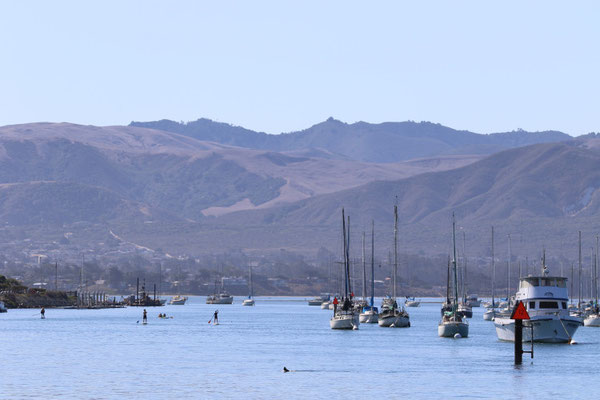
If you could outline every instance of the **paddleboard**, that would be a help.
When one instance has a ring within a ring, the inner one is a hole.
[[[147,325],[147,322],[144,322],[141,324],[146,325]]]

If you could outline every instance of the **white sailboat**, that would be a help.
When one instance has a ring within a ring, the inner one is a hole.
[[[392,297],[384,300],[382,303],[381,311],[378,317],[378,325],[381,327],[395,327],[397,328],[410,327],[410,317],[403,307],[399,309],[396,299],[397,263],[397,244],[398,222],[398,217],[397,204],[394,207],[394,217],[395,221],[394,226],[394,265],[392,277]]]
[[[334,303],[334,313],[330,321],[330,328],[333,329],[358,330],[360,324],[359,317],[359,313],[355,311],[353,302],[351,296],[352,290],[351,286],[350,271],[349,244],[350,233],[348,217],[348,229],[346,232],[346,223],[344,209],[342,209],[343,246],[344,260],[344,295],[340,304]]]
[[[369,301],[368,306],[364,307],[360,314],[359,319],[361,323],[378,323],[378,308],[374,306],[374,221],[372,221],[371,250],[371,295]],[[364,262],[363,267],[364,269]],[[364,249],[363,252],[364,255]]]
[[[533,341],[548,343],[570,343],[576,331],[583,323],[582,318],[570,316],[568,308],[568,292],[566,284],[567,278],[554,276],[550,276],[545,261],[545,254],[542,261],[542,276],[531,276],[520,278],[519,289],[515,297],[515,301],[521,301],[526,307],[531,320],[523,320],[523,327],[533,327]],[[515,323],[509,316],[497,317],[494,321],[498,339],[504,341],[514,341]],[[523,329],[523,341],[531,341],[532,329]]]
[[[249,264],[249,294],[248,298],[243,301],[242,305],[245,306],[253,306],[255,305],[255,301],[253,298],[253,294],[252,275],[252,268]]]
[[[453,284],[453,297],[451,300],[451,309],[443,312],[442,318],[438,326],[438,335],[442,337],[467,338],[469,331],[469,326],[463,316],[458,311],[458,278],[456,262],[455,218],[453,213],[452,219],[453,254],[452,266]]]

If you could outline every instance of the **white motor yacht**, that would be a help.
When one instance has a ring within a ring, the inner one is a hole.
[[[526,277],[520,279],[519,289],[516,295],[516,300],[524,303],[531,320],[523,320],[523,341],[531,341],[532,329],[526,329],[533,326],[533,341],[548,343],[570,343],[576,331],[583,323],[582,318],[570,316],[568,308],[568,301],[567,278],[548,276],[548,270],[544,265],[542,276]],[[508,316],[497,316],[494,321],[498,338],[504,341],[514,341],[515,322]]]
[[[188,298],[184,296],[176,295],[171,298],[169,302],[170,305],[184,305],[188,299]]]
[[[206,303],[207,304],[232,304],[234,297],[225,292],[220,293],[209,296],[207,296]]]

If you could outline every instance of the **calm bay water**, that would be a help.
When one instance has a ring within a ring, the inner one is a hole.
[[[600,329],[581,327],[576,334],[577,345],[536,345],[533,363],[525,353],[523,366],[516,368],[513,364],[513,344],[497,341],[493,323],[482,320],[483,308],[475,308],[468,339],[447,339],[436,336],[440,304],[423,304],[418,308],[409,308],[412,327],[407,329],[386,329],[370,324],[362,324],[359,331],[334,331],[329,328],[330,311],[308,306],[298,299],[257,298],[256,307],[243,307],[239,298],[231,305],[205,305],[205,297],[192,297],[186,305],[149,308],[149,324],[141,325],[142,308],[95,310],[47,310],[45,320],[41,320],[35,310],[12,310],[0,316],[0,398],[81,398],[85,399],[180,398],[300,398],[411,398],[591,398],[597,397],[588,384],[600,381],[597,370],[600,359]],[[219,308],[220,326],[207,324],[215,308]],[[159,311],[175,317],[168,320],[157,319]],[[296,372],[283,374],[283,366]]]

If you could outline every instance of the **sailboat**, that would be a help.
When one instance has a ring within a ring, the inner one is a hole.
[[[169,302],[170,305],[184,305],[188,299],[186,296],[181,296],[180,292],[181,278],[181,268],[179,264],[178,265],[178,277],[177,286],[178,294],[172,297]],[[162,275],[162,270],[161,273]]]
[[[410,323],[409,314],[405,311],[403,307],[400,309],[398,308],[396,291],[397,271],[397,244],[398,222],[398,216],[397,205],[394,205],[394,265],[392,277],[392,297],[384,300],[382,304],[381,312],[378,317],[378,325],[381,327],[410,327]]]
[[[595,327],[600,327],[600,308],[598,304],[598,264],[598,243],[600,237],[596,236],[596,253],[593,259],[592,278],[592,290],[595,294],[595,302],[592,306],[591,312],[588,314],[584,320],[584,326]]]
[[[496,314],[495,290],[495,261],[494,256],[495,258],[494,251],[494,228],[492,225],[491,232],[491,249],[492,257],[491,255],[492,271],[492,295],[491,304],[489,308],[485,311],[483,315],[483,319],[487,321],[491,321],[495,318]]]
[[[458,311],[458,278],[456,260],[456,239],[455,226],[456,226],[454,213],[453,212],[452,221],[453,253],[452,265],[453,285],[453,297],[451,300],[452,308],[448,311],[444,311],[442,318],[438,326],[438,335],[441,337],[447,337],[464,338],[468,337],[469,326],[463,316]],[[450,285],[450,279],[448,279],[448,290]]]
[[[249,294],[248,298],[243,301],[242,305],[245,306],[254,306],[255,302],[253,298],[253,294],[252,277],[252,268],[253,267],[249,266]]]
[[[349,226],[350,222],[348,217],[348,228],[346,231],[346,223],[344,209],[342,209],[343,246],[344,270],[344,275],[343,279],[344,283],[344,295],[342,298],[341,304],[334,303],[334,313],[330,321],[330,329],[347,329],[357,330],[360,324],[359,317],[359,313],[355,311],[352,297],[353,297],[352,293],[350,273],[349,245],[350,233]]]
[[[206,304],[233,304],[233,296],[229,295],[224,289],[223,277],[221,280],[220,290],[217,289],[217,282],[215,282],[215,294],[208,296],[207,295]]]
[[[374,306],[374,221],[372,221],[371,250],[371,294],[368,305],[369,306],[363,307],[362,311],[359,317],[360,323],[378,323],[378,308]],[[363,265],[364,268],[364,262]]]

